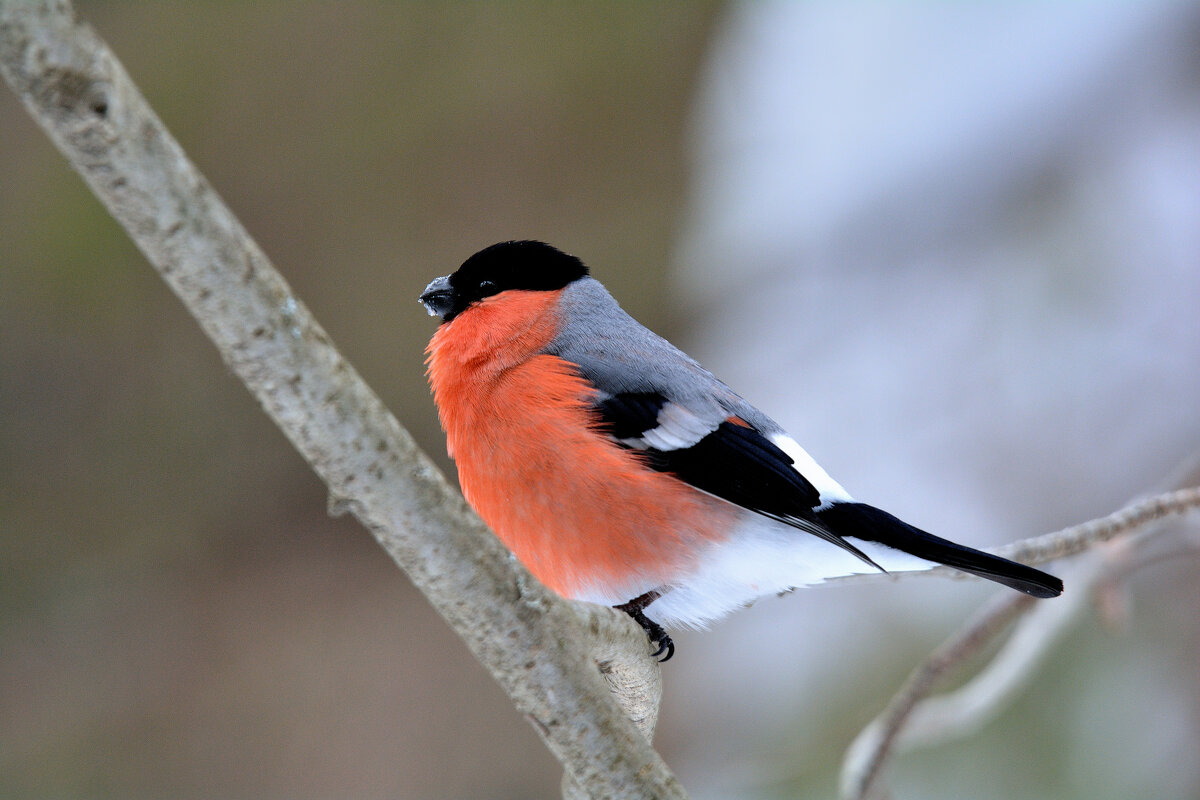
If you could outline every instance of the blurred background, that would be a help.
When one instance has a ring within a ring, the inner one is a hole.
[[[77,3],[113,47],[156,110],[346,354],[423,446],[451,471],[423,376],[422,350],[433,328],[415,295],[480,247],[505,238],[543,238],[583,257],[632,314],[681,345],[782,423],[853,493],[925,528],[984,547],[1104,514],[1153,487],[1200,446],[1200,4],[1173,2],[1095,4],[505,3]],[[367,533],[350,520],[327,518],[323,487],[256,406],[170,292],[6,90],[0,91],[0,797],[524,798],[557,796],[560,771],[533,731]],[[696,798],[831,798],[842,751],[920,659],[995,590],[973,582],[915,581],[816,589],[761,603],[705,632],[678,635],[656,745]],[[892,775],[897,797],[1193,798],[1200,794],[1200,563],[1193,556],[1143,568],[1131,582],[1131,614],[1119,630],[1090,619],[1070,632],[1024,696],[972,740],[900,759]]]

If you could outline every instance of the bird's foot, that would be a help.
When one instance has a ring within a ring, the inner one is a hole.
[[[636,598],[627,603],[615,606],[615,608],[626,613],[645,630],[651,643],[658,647],[650,656],[656,658],[666,653],[659,661],[663,663],[669,660],[674,655],[675,647],[673,642],[662,626],[647,617],[644,612],[645,607],[659,597],[660,593],[656,591],[651,591]]]

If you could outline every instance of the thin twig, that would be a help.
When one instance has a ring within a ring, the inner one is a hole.
[[[1123,590],[1130,573],[1160,560],[1196,556],[1199,547],[1196,542],[1183,540],[1168,548],[1151,548],[1146,541],[1134,541],[1119,550],[1099,548],[1080,562],[1074,562],[1064,578],[1073,589],[1056,602],[1040,603],[1020,619],[1005,644],[985,667],[968,682],[952,692],[927,698],[918,705],[897,737],[893,751],[908,751],[943,743],[972,734],[996,716],[1034,676],[1037,667],[1083,613],[1098,600],[1097,593],[1102,589]]]
[[[1038,564],[1083,552],[1098,543],[1108,541],[1124,533],[1170,515],[1182,514],[1200,507],[1200,487],[1190,487],[1159,494],[1131,504],[1108,516],[1066,528],[1062,530],[996,548],[993,552],[1003,557],[1029,564]]]
[[[965,685],[947,694],[925,698],[915,706],[905,724],[894,736],[893,753],[931,745],[967,735],[985,724],[1032,679],[1039,664],[1087,605],[1088,596],[1082,571],[1074,568],[1064,575],[1071,588],[1064,596],[1053,601],[1035,604],[1018,621],[1002,647],[981,671]]]
[[[999,595],[960,632],[937,648],[931,656],[913,671],[882,713],[859,734],[848,750],[842,774],[841,792],[843,797],[859,799],[871,796],[881,771],[890,753],[896,736],[917,703],[929,692],[946,670],[959,663],[1004,629],[1033,603],[1033,598],[1022,594],[1007,593]]]
[[[880,789],[879,779],[886,762],[899,749],[910,749],[962,736],[983,724],[1030,679],[1038,663],[1081,613],[1097,586],[1118,578],[1162,555],[1147,545],[1165,528],[1151,524],[1169,515],[1182,513],[1200,506],[1200,489],[1192,488],[1171,491],[1133,504],[1113,514],[999,550],[1008,557],[1027,553],[1034,560],[1049,555],[1074,555],[1090,548],[1087,560],[1073,564],[1064,581],[1068,587],[1062,598],[1039,604],[1021,619],[1005,645],[973,679],[955,692],[939,697],[926,697],[949,667],[967,658],[1005,630],[1008,623],[1034,604],[1024,595],[1002,595],[998,605],[989,606],[916,668],[882,713],[857,736],[844,757],[840,793],[849,800],[865,800]],[[1184,543],[1194,550],[1198,545],[1194,541]],[[1114,538],[1125,534],[1116,548]]]

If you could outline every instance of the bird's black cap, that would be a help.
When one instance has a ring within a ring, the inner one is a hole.
[[[448,322],[474,302],[506,290],[556,291],[588,275],[588,269],[580,259],[543,242],[532,240],[517,240],[494,244],[472,255],[452,274],[431,282],[419,299],[430,312]]]

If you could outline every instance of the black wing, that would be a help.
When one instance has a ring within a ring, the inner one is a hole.
[[[845,549],[872,566],[879,567],[857,548],[829,529],[814,512],[821,503],[820,493],[794,466],[794,460],[759,431],[735,416],[717,423],[709,432],[690,442],[684,437],[672,437],[681,446],[669,448],[652,446],[644,442],[646,435],[662,427],[663,411],[670,401],[659,392],[632,392],[606,396],[595,405],[604,429],[618,441],[642,454],[647,465],[658,471],[669,473],[701,490],[747,509],[778,520],[818,536]]]

